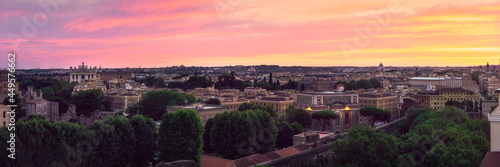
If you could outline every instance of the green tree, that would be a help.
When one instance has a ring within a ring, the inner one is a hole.
[[[462,106],[460,102],[455,100],[449,100],[445,102],[445,106],[453,106],[458,108],[462,108]]]
[[[383,86],[380,81],[374,78],[372,78],[369,80],[371,84],[372,84],[374,88],[383,88]]]
[[[120,138],[116,134],[114,126],[104,123],[101,121],[96,121],[88,128],[96,134],[97,138],[95,142],[93,142],[94,146],[95,146],[91,157],[92,157],[89,163],[89,166],[119,166],[117,161],[119,155],[120,149],[119,151]]]
[[[156,140],[157,136],[156,131],[156,124],[151,118],[147,118],[141,115],[135,115],[130,121],[131,126],[134,130],[135,137],[137,142],[135,144],[136,155],[133,157],[133,161],[136,166],[146,166],[150,163],[152,163],[156,147]]]
[[[142,114],[148,117],[153,118],[153,120],[160,120],[166,111],[167,107],[170,106],[180,105],[184,105],[187,98],[188,104],[191,104],[197,100],[193,95],[189,94],[185,94],[173,92],[166,90],[162,90],[160,91],[150,91],[143,94],[141,100],[138,104],[138,108]]]
[[[358,88],[369,89],[374,87],[370,81],[364,79],[360,79],[362,80],[357,81],[357,84]]]
[[[277,124],[278,129],[278,133],[276,141],[276,147],[279,149],[288,147],[293,145],[293,137],[295,134],[295,130],[286,122],[282,121]]]
[[[4,105],[15,105],[18,106],[14,108],[15,112],[15,116],[18,118],[22,118],[26,116],[26,110],[22,109],[21,105],[21,101],[19,95],[17,94],[15,94],[12,99],[14,99],[14,103],[11,103],[10,101],[11,97],[8,96],[4,98],[3,102],[1,103]]]
[[[254,113],[256,117],[253,118],[255,123],[255,121],[259,122],[253,124],[258,125],[256,129],[256,144],[254,148],[257,152],[263,154],[274,150],[276,143],[276,139],[278,131],[274,118],[267,112],[259,110],[248,110],[250,111],[246,111],[249,115]]]
[[[292,129],[293,127],[294,133],[295,134],[299,134],[304,132],[304,127],[303,129],[302,125],[296,122],[291,122],[293,123],[289,124]]]
[[[310,113],[303,109],[298,109],[296,112],[294,117],[290,119],[289,123],[297,122],[298,123],[304,128],[310,128],[312,123],[312,117]]]
[[[72,95],[72,98],[71,103],[76,105],[76,113],[80,115],[81,114],[83,114],[87,116],[91,115],[95,110],[103,110],[105,101],[106,101],[104,93],[99,89],[90,89],[92,90],[81,91],[76,94]]]
[[[163,161],[170,162],[180,160],[193,160],[199,164],[201,162],[201,158],[200,154],[204,151],[202,150],[203,142],[203,138],[204,129],[201,120],[197,114],[195,110],[191,109],[187,110],[181,109],[173,113],[165,113],[162,122],[160,126],[159,134],[159,146],[160,154],[159,159]]]
[[[357,126],[349,130],[346,140],[342,141],[340,140],[336,141],[333,145],[333,151],[336,157],[334,164],[334,166],[348,166],[346,165],[355,166],[396,166],[398,162],[394,160],[396,160],[399,154],[398,150],[398,146],[399,140],[395,137],[384,132],[375,132],[370,128],[366,128],[361,126]]]
[[[207,104],[220,105],[221,103],[221,101],[217,98],[210,98],[212,99],[208,99],[208,100],[204,102]]]
[[[210,136],[210,132],[212,128],[214,123],[214,119],[213,118],[209,118],[205,124],[204,129],[205,129],[203,137],[203,151],[206,153],[212,153],[213,151],[213,150],[210,144],[211,144]]]
[[[255,126],[250,116],[249,117],[247,112],[246,112],[226,112],[218,114],[214,117],[214,124],[212,128],[210,133],[211,141],[211,145],[217,155],[223,157],[221,158],[235,159],[251,155],[255,153],[253,146],[255,146],[256,138],[255,140],[256,132]]]
[[[312,115],[312,119],[317,119],[322,127],[322,131],[324,131],[326,127],[328,121],[332,119],[337,119],[338,117],[339,116],[335,113],[331,111],[326,110],[315,112]]]
[[[364,107],[360,109],[360,113],[361,115],[369,118],[371,123],[372,128],[373,127],[375,122],[380,121],[389,121],[391,117],[391,112],[389,111],[373,107]]]
[[[136,156],[137,150],[136,151],[137,146],[136,145],[137,141],[134,130],[129,120],[129,119],[124,116],[113,116],[115,117],[110,117],[103,121],[106,123],[114,127],[114,133],[115,131],[117,138],[118,136],[118,144],[117,142],[118,150],[118,155],[116,160],[118,166],[124,166],[132,164],[134,164],[134,157]]]

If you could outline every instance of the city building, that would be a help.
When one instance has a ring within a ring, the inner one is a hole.
[[[285,109],[290,106],[293,105],[294,101],[295,100],[290,100],[286,98],[278,97],[261,97],[263,98],[253,99],[249,100],[250,103],[257,105],[266,106],[270,106],[274,108],[277,112],[278,117],[285,116]]]
[[[53,102],[43,99],[43,94],[44,93],[40,92],[39,96],[36,91],[34,91],[32,87],[28,87],[28,89],[26,93],[20,93],[21,101],[21,105],[25,107],[27,116],[34,115],[41,115],[48,119],[48,120],[55,121],[59,120],[59,103],[57,102]]]
[[[304,90],[307,91],[323,90],[326,91],[332,91],[336,90],[336,88],[335,86],[338,81],[332,80],[324,80],[317,79],[313,80],[305,80],[298,83],[300,84],[304,84]]]
[[[107,89],[106,85],[101,81],[96,78],[92,78],[91,80],[82,81],[78,83],[79,84],[74,86],[72,94],[75,94],[79,92],[80,91],[84,91],[94,89],[99,89],[103,91],[103,93],[106,93]]]
[[[8,78],[9,71],[5,70],[0,70],[0,97],[2,100],[6,97],[7,97],[10,92],[9,93],[9,88],[8,83],[9,85]],[[13,87],[14,89],[14,93],[17,93],[18,91],[18,84],[13,82],[13,83],[15,87]]]
[[[414,77],[410,79],[410,84],[414,86],[421,85],[432,85],[433,87],[437,86],[454,87],[461,87],[462,85],[462,77]]]
[[[389,111],[391,112],[391,120],[393,120],[401,117],[398,110],[398,98],[396,95],[386,94],[359,94],[359,102],[360,108],[367,107],[374,107]]]
[[[129,79],[134,77],[133,73],[128,71],[103,71],[105,72],[100,72],[98,73],[100,78],[100,80],[107,82],[108,82],[112,79],[116,79],[123,80]]]
[[[10,107],[9,107],[5,105],[0,105],[0,113],[2,114],[0,118],[0,127],[4,127],[9,125],[8,124],[10,123],[10,116],[9,111],[10,113]]]
[[[120,111],[124,111],[129,107],[139,102],[141,96],[136,93],[130,92],[120,93],[114,92],[112,93],[107,93],[105,97],[107,98],[110,103],[110,110],[116,112]]]
[[[419,102],[419,107],[429,107],[438,111],[444,109],[446,101],[452,100],[461,102],[465,100],[469,100],[473,102],[474,108],[479,108],[479,104],[481,99],[480,95],[468,90],[461,88],[442,87],[438,87],[435,91],[430,91],[418,92],[413,98]]]
[[[358,94],[350,92],[302,92],[294,94],[294,105],[298,108],[304,109],[310,112],[311,114],[318,111],[327,110],[335,112],[340,117],[335,120],[328,120],[325,127],[325,131],[329,131],[337,133],[341,133],[346,132],[352,127],[359,124],[360,117],[359,112]],[[323,130],[321,124],[318,119],[313,121],[311,128],[314,130]]]
[[[77,69],[77,67],[74,67],[74,68],[70,66],[69,79],[70,82],[79,82],[77,83],[89,81],[91,79],[95,78],[99,78],[98,74],[98,70],[97,67],[90,67],[90,68],[82,62],[82,65],[79,65]]]

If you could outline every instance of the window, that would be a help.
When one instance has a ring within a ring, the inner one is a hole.
[[[349,124],[349,115],[347,112],[345,115],[345,125],[348,126]]]
[[[4,110],[3,114],[3,118],[6,118],[6,112]]]

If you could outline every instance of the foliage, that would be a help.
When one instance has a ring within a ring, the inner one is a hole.
[[[163,80],[163,78],[159,77],[152,76],[148,76],[146,77],[141,79],[135,78],[135,81],[140,83],[144,83],[147,87],[159,88],[163,88],[167,87]]]
[[[296,122],[293,122],[289,124],[292,129],[294,130],[294,134],[299,134],[304,132],[304,129],[301,124],[300,124]]]
[[[221,158],[235,159],[243,157],[256,153],[253,147],[256,143],[256,127],[247,112],[225,112],[218,114],[214,117],[214,124],[210,132],[211,143],[212,149],[214,149],[216,155],[223,157]]]
[[[220,105],[221,103],[221,101],[217,98],[212,98],[204,102],[207,104]]]
[[[372,128],[373,127],[375,122],[380,121],[389,121],[391,117],[391,112],[389,111],[373,107],[364,107],[360,109],[360,113],[362,116],[369,117],[371,124]]]
[[[293,145],[293,136],[295,135],[295,131],[287,122],[283,122],[283,121],[277,124],[278,129],[278,133],[276,141],[276,148],[281,149],[281,148],[285,148]]]
[[[277,111],[273,108],[275,107],[269,106],[265,106],[257,105],[250,103],[247,102],[243,103],[238,107],[238,111],[256,110],[259,110],[267,112],[272,118],[277,118]]]
[[[212,153],[213,151],[213,150],[210,144],[211,144],[210,136],[210,132],[213,126],[214,122],[214,118],[209,118],[205,124],[204,128],[203,143],[203,151],[206,153]]]
[[[180,160],[193,160],[199,164],[201,160],[200,154],[202,153],[203,139],[204,128],[200,119],[195,110],[191,109],[187,110],[181,109],[173,113],[165,113],[160,127],[159,134],[160,132],[159,138],[158,145],[160,153],[159,159],[163,161],[170,162]]]
[[[398,145],[399,139],[395,137],[384,132],[375,132],[370,128],[366,128],[361,126],[357,126],[349,130],[346,141],[338,141],[333,144],[333,151],[337,157],[335,161],[335,166],[345,166],[349,165],[366,166],[396,166],[398,162],[394,160],[398,158]]]
[[[371,84],[372,84],[374,88],[383,88],[383,87],[382,83],[378,80],[374,78],[372,78],[369,80]]]
[[[150,163],[152,163],[156,147],[157,136],[156,131],[156,124],[151,118],[147,118],[141,115],[135,115],[131,120],[130,118],[130,123],[134,131],[135,136],[137,141],[135,145],[136,154],[133,158],[133,161],[136,166],[145,166]]]
[[[114,127],[114,132],[115,132],[118,139],[117,145],[118,147],[118,155],[116,161],[117,165],[122,166],[135,163],[133,162],[134,158],[136,155],[136,147],[137,141],[134,130],[129,120],[124,116],[113,116],[115,117],[110,117],[105,120],[104,119],[104,123],[108,124]],[[147,137],[151,137],[149,136],[144,136]]]
[[[328,121],[332,119],[337,119],[339,116],[335,113],[331,111],[327,110],[323,110],[323,111],[314,112],[312,115],[312,119],[317,119],[322,127],[323,127],[322,131],[324,131],[326,127]]]
[[[26,116],[26,110],[21,108],[21,102],[20,98],[18,94],[15,94],[13,97],[15,103],[11,103],[9,99],[12,97],[8,97],[10,96],[5,97],[2,103],[4,105],[16,105],[18,106],[14,108],[15,112],[15,116],[18,118],[21,118]]]
[[[184,90],[198,88],[206,88],[211,86],[215,83],[204,76],[192,76],[185,82],[176,82],[170,83],[168,84],[168,88],[180,88]]]
[[[286,116],[285,120],[289,123],[297,122],[298,123],[304,128],[310,128],[312,123],[312,117],[310,113],[305,110],[301,109],[296,109],[294,105],[291,105],[285,109]]]
[[[184,105],[187,98],[188,104],[192,104],[197,99],[193,95],[189,94],[173,92],[166,90],[162,90],[160,91],[151,91],[143,94],[141,100],[138,104],[138,108],[139,112],[145,116],[152,118],[155,120],[161,120],[162,116],[166,112],[167,106]]]
[[[104,104],[106,103],[106,99],[104,93],[99,89],[90,89],[92,90],[79,91],[78,93],[71,96],[71,103],[76,105],[76,112],[78,115],[83,114],[87,116],[91,115],[94,111],[95,110],[104,110]]]

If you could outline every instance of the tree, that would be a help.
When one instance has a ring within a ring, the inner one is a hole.
[[[294,130],[294,134],[299,134],[304,132],[304,128],[300,124],[296,122],[293,122],[289,124],[292,129]]]
[[[449,100],[445,102],[445,106],[453,106],[458,108],[462,108],[460,107],[462,106],[460,102],[455,100]]]
[[[129,165],[134,163],[134,158],[136,155],[136,147],[137,139],[136,139],[134,130],[131,125],[129,119],[128,119],[124,116],[113,116],[115,117],[110,117],[103,121],[106,123],[114,127],[114,132],[115,132],[118,139],[117,148],[118,146],[118,155],[116,161],[118,166],[124,166]]]
[[[206,101],[204,102],[207,104],[220,105],[221,103],[221,101],[217,98],[211,98]]]
[[[21,105],[21,101],[19,95],[17,94],[15,94],[12,99],[14,99],[14,103],[11,103],[10,101],[11,97],[8,96],[4,98],[3,102],[1,103],[4,105],[15,105],[18,106],[14,108],[15,112],[15,116],[19,118],[22,118],[26,116],[26,110],[22,109]]]
[[[295,130],[286,122],[282,121],[277,124],[278,129],[278,133],[276,141],[276,147],[279,149],[288,147],[293,145],[293,137],[295,134]]]
[[[383,86],[380,81],[374,78],[372,78],[371,77],[370,82],[373,86],[375,88],[383,88]]]
[[[277,111],[273,108],[275,107],[270,106],[266,106],[254,105],[255,104],[244,102],[246,103],[242,103],[238,108],[238,111],[256,110],[259,110],[267,112],[272,118],[277,118]]]
[[[300,90],[301,92],[305,90],[305,84],[301,84],[300,86]]]
[[[203,143],[203,151],[206,153],[212,153],[213,151],[213,150],[210,144],[211,144],[210,136],[210,132],[212,128],[214,123],[214,119],[213,118],[209,118],[205,124],[204,128]]]
[[[286,120],[289,123],[296,122],[300,124],[303,128],[310,128],[310,127],[312,123],[312,119],[311,114],[303,109],[296,109],[294,105],[291,105],[285,109],[286,117],[285,121]]]
[[[352,80],[351,81],[347,83],[348,84],[344,86],[346,86],[345,89],[348,90],[356,90],[358,89],[358,85],[356,81]]]
[[[273,84],[273,78],[272,73],[269,73],[269,84]]]
[[[88,128],[96,133],[97,138],[95,144],[95,148],[92,155],[89,166],[116,166],[118,162],[116,161],[119,157],[119,138],[116,133],[113,126],[106,124],[101,121],[96,121]]]
[[[474,102],[471,101],[466,99],[467,100],[463,100],[461,103],[461,108],[468,112],[474,112]]]
[[[78,115],[83,114],[87,116],[91,115],[95,110],[104,110],[104,104],[106,100],[104,93],[99,89],[92,89],[90,90],[80,91],[76,94],[72,95],[71,100],[72,98],[71,103],[76,105],[76,112]]]
[[[136,166],[145,166],[154,161],[153,159],[156,148],[156,141],[157,136],[156,131],[156,124],[151,118],[147,118],[141,115],[135,115],[130,121],[131,126],[134,130],[134,133],[136,137],[135,149],[137,154],[134,156],[133,161]]]
[[[173,113],[165,113],[160,128],[159,132],[160,134],[158,143],[159,145],[160,154],[159,159],[163,161],[170,162],[180,160],[192,160],[198,163],[198,166],[201,161],[201,157],[203,142],[203,138],[204,129],[200,118],[197,114],[195,110],[191,109],[185,110],[186,109],[181,109]]]
[[[251,155],[255,153],[254,147],[256,142],[255,135],[256,137],[256,131],[255,126],[251,118],[247,112],[225,112],[217,114],[214,118],[214,124],[210,132],[211,145],[214,150],[215,154],[223,158],[235,159]]]
[[[259,153],[263,154],[274,150],[276,143],[276,139],[278,131],[274,118],[267,112],[259,110],[251,110],[247,111],[244,112],[246,112],[250,115],[256,114],[252,121],[259,123],[255,123],[253,124],[258,125],[256,131],[256,144],[254,148],[258,154]]]
[[[188,104],[192,104],[197,99],[193,95],[189,94],[179,93],[173,92],[166,90],[159,91],[150,91],[143,94],[141,100],[138,104],[138,109],[141,109],[140,113],[148,117],[153,118],[153,120],[161,120],[164,113],[165,113],[168,106],[184,105],[186,100],[188,101]]]
[[[371,82],[367,80],[363,79],[362,79],[358,81],[357,84],[358,88],[368,89],[373,88],[373,86]]]
[[[389,121],[391,117],[391,112],[389,111],[373,107],[364,107],[360,109],[360,113],[361,115],[369,118],[371,123],[372,128],[373,127],[375,122],[380,121],[380,122],[385,121]]]
[[[336,158],[334,162],[334,166],[396,166],[399,161],[395,161],[399,154],[398,150],[398,146],[399,140],[395,137],[384,132],[376,132],[371,129],[360,126],[357,126],[349,130],[346,140],[343,141],[339,140],[333,143],[333,152],[337,158]]]
[[[335,113],[331,111],[325,110],[321,111],[315,112],[312,114],[312,119],[314,119],[318,120],[323,129],[321,130],[324,131],[325,129],[327,124],[327,120],[328,121],[332,119],[337,119],[338,117],[339,116]]]

